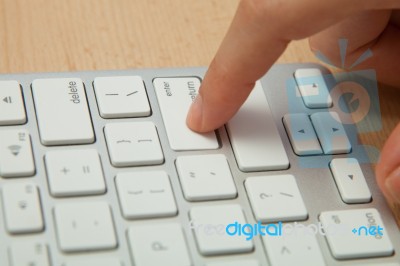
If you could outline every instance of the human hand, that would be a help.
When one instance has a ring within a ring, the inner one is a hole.
[[[282,53],[291,41],[311,37],[310,44],[312,50],[320,50],[332,60],[334,64],[339,65],[340,57],[337,47],[337,40],[341,38],[348,39],[347,57],[352,63],[367,47],[373,51],[374,56],[357,67],[362,68],[374,68],[380,82],[400,87],[400,76],[398,70],[400,39],[400,10],[394,10],[400,8],[400,0],[324,0],[241,0],[237,12],[227,33],[204,78],[198,95],[188,114],[187,123],[192,130],[200,132],[208,132],[220,127],[236,113],[251,91],[256,81],[264,75]],[[389,201],[400,203],[400,124],[388,140],[382,151],[381,158],[376,170],[378,184]]]

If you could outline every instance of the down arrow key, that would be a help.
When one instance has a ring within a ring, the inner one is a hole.
[[[330,164],[330,168],[336,183],[341,196],[343,202],[351,204],[354,203],[367,203],[371,201],[371,193],[370,191],[359,163],[355,158],[334,158]]]

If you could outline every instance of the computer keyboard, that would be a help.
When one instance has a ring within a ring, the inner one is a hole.
[[[318,265],[399,265],[400,234],[393,215],[377,185],[371,164],[366,161],[365,148],[358,142],[356,125],[342,122],[340,116],[343,112],[331,92],[335,83],[325,77],[327,70],[316,64],[275,65],[258,83],[242,108],[224,127],[208,134],[197,134],[187,128],[185,122],[188,109],[197,94],[205,68],[153,69],[0,75],[0,266],[78,266],[89,265],[108,266],[205,265],[209,266]]]

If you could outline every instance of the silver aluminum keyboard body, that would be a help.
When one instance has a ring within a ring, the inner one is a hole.
[[[331,172],[328,166],[332,158],[339,158],[343,155],[318,155],[309,157],[314,163],[327,167],[313,168],[305,168],[299,165],[299,157],[294,153],[282,120],[284,114],[297,112],[311,114],[325,109],[309,109],[302,105],[297,105],[298,110],[288,110],[288,101],[286,85],[288,79],[293,79],[293,73],[300,68],[319,68],[326,74],[326,69],[314,64],[275,65],[261,81],[262,86],[266,95],[290,163],[290,168],[286,170],[254,172],[243,172],[239,170],[225,127],[218,129],[217,134],[220,145],[220,149],[200,151],[174,151],[170,147],[153,84],[153,79],[159,77],[179,77],[194,76],[202,78],[206,68],[144,69],[108,71],[95,71],[52,73],[13,74],[1,75],[0,80],[18,80],[22,86],[27,118],[27,124],[12,126],[1,126],[0,130],[7,129],[25,129],[30,133],[36,169],[36,173],[33,177],[13,178],[0,178],[0,189],[4,184],[32,181],[39,189],[45,227],[43,232],[13,235],[8,233],[5,228],[3,203],[0,209],[0,265],[9,265],[10,245],[16,241],[38,240],[47,245],[51,264],[60,266],[73,259],[114,257],[119,259],[125,266],[134,264],[127,237],[127,230],[134,225],[154,225],[177,222],[182,225],[192,265],[203,265],[213,262],[236,261],[254,259],[261,265],[269,265],[269,257],[259,236],[254,238],[254,251],[247,253],[216,256],[204,256],[200,255],[193,232],[190,228],[189,212],[193,206],[203,206],[232,204],[240,204],[248,223],[256,223],[244,185],[245,178],[256,176],[288,174],[294,175],[300,192],[308,212],[308,219],[301,222],[305,224],[318,222],[318,216],[322,211],[346,210],[368,208],[376,208],[380,214],[394,248],[394,255],[386,257],[350,260],[337,260],[333,258],[326,239],[321,235],[317,235],[317,240],[322,252],[326,265],[378,265],[399,262],[400,236],[394,217],[377,185],[372,168],[366,163],[361,167],[372,195],[372,202],[361,204],[347,204],[342,201]],[[39,78],[77,77],[83,79],[95,135],[95,142],[91,144],[47,147],[41,144],[31,87],[32,80]],[[117,248],[103,251],[62,253],[59,248],[54,219],[54,207],[63,202],[92,202],[94,201],[106,202],[111,208],[118,243]],[[56,198],[50,195],[44,160],[45,153],[49,151],[82,149],[95,148],[100,156],[106,183],[106,192],[102,195]],[[116,188],[115,179],[117,173],[136,171],[165,170],[169,176],[177,205],[178,213],[175,217],[127,220],[122,216]],[[200,155],[202,154],[224,154],[228,161],[237,189],[238,196],[234,199],[190,202],[184,198],[175,163],[177,157],[183,155]],[[125,167],[118,168],[111,165],[104,134],[104,127],[112,122],[152,121],[156,126],[165,160],[163,164],[151,166]],[[93,85],[94,78],[112,76],[132,76],[139,76],[143,79],[151,108],[151,115],[147,117],[115,119],[105,119],[100,116]],[[356,157],[363,152],[355,143],[356,137],[349,137],[352,145],[351,157]],[[357,136],[356,128],[352,125],[344,125],[348,136]]]

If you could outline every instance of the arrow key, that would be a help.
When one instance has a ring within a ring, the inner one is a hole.
[[[311,155],[322,154],[322,150],[319,143],[310,120],[307,114],[301,113],[296,114],[288,114],[284,116],[283,121],[289,137],[291,143],[293,147],[294,152],[298,155]]]
[[[321,143],[322,148],[325,154],[334,154],[349,153],[351,150],[351,145],[347,136],[345,130],[337,113],[335,112],[319,112],[311,115],[311,120],[313,124],[318,137]]]
[[[371,193],[366,182],[361,168],[357,160],[353,158],[334,158],[329,165],[343,201],[346,203],[367,203],[371,201]]]

